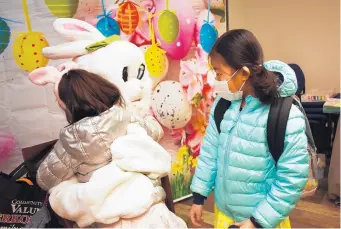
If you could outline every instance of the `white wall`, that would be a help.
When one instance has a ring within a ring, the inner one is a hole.
[[[229,0],[229,23],[230,29],[244,28],[249,30],[254,33],[262,45],[264,50],[266,59],[279,59],[289,63],[296,63],[301,66],[306,76],[306,87],[308,91],[315,90],[333,90],[340,91],[340,0],[235,0]]]

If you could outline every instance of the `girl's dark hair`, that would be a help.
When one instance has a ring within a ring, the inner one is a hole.
[[[215,44],[210,54],[217,53],[221,55],[224,59],[226,63],[234,69],[237,70],[245,66],[249,68],[250,72],[250,81],[254,89],[255,94],[260,100],[262,102],[266,104],[271,104],[276,97],[278,97],[278,90],[275,81],[275,75],[271,72],[266,69],[263,65],[263,52],[262,48],[260,44],[254,35],[250,32],[246,30],[242,29],[228,31],[220,37]]]
[[[113,84],[96,74],[83,70],[77,69],[75,70],[71,70],[63,75],[58,87],[59,96],[66,106],[66,115],[67,121],[71,124],[76,122],[86,117],[96,116],[112,107],[112,106],[117,104],[123,106],[124,102],[119,89]]]

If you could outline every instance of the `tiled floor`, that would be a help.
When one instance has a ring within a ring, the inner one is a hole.
[[[314,196],[301,200],[297,205],[295,209],[290,216],[291,222],[293,228],[340,228],[340,208],[336,206],[328,200],[325,185],[321,185],[323,186],[318,190]],[[213,228],[214,212],[214,199],[211,195],[205,203],[203,219],[204,217],[205,224],[203,228]],[[194,227],[190,224],[188,215],[191,205],[191,199],[175,204],[176,213],[188,223],[189,227]]]

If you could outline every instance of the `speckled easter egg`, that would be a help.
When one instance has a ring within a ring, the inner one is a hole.
[[[42,33],[36,32],[29,32],[21,35],[16,39],[13,45],[13,57],[18,66],[23,70],[27,72],[30,72],[37,68],[46,66],[49,60],[49,59],[45,58],[42,53],[42,49],[49,46],[48,41],[44,37]]]
[[[79,0],[45,0],[45,3],[53,15],[54,14],[56,17],[61,18],[72,18],[76,12],[78,7]]]
[[[164,10],[162,14],[160,16],[158,20],[158,29],[160,33],[160,36],[162,40],[168,43],[173,43],[176,39],[179,33],[179,22],[178,18],[175,13],[172,12],[168,10]]]
[[[158,47],[154,45],[153,47],[153,45],[147,49],[145,53],[145,58],[147,69],[151,76],[156,77],[160,77],[166,70],[166,58],[165,51]]]
[[[10,36],[11,34],[10,29],[6,22],[4,20],[0,19],[0,54],[2,54],[7,47],[10,40]]]
[[[203,24],[200,30],[200,42],[201,46],[205,52],[209,53],[210,52],[218,37],[218,33],[215,27],[212,25],[208,23],[204,23],[206,24]]]
[[[102,18],[97,22],[96,28],[106,37],[109,37],[113,35],[120,35],[120,29],[119,25],[116,20],[110,17],[106,16]]]
[[[187,99],[187,96],[180,83],[175,81],[163,81],[156,87],[152,94],[152,109],[154,113],[157,120],[165,127],[171,129],[178,129],[183,127],[190,121],[192,114],[192,108],[190,104]]]

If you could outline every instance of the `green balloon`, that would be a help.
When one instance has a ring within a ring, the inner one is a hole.
[[[179,22],[178,18],[175,13],[172,12],[168,10],[164,10],[162,14],[160,16],[158,20],[158,29],[160,33],[160,36],[162,40],[168,43],[171,43],[175,41],[178,35],[179,31]]]

